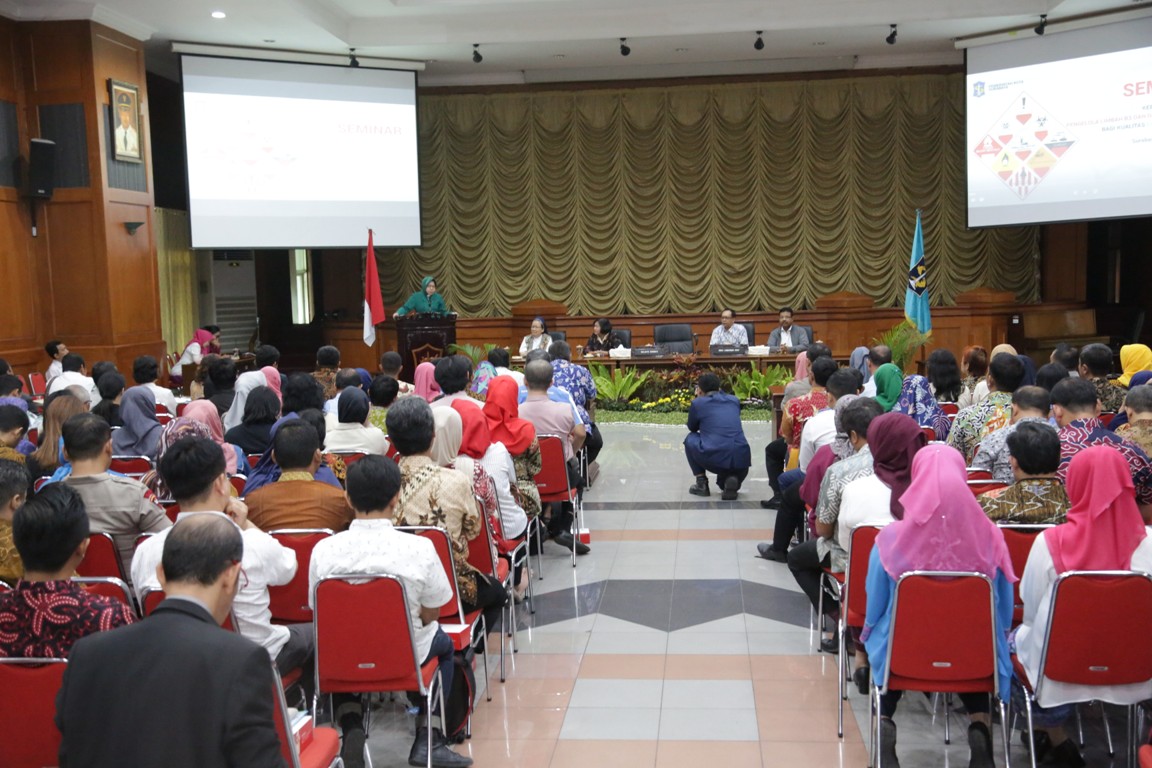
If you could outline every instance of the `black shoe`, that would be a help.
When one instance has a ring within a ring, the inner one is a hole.
[[[1055,766],[1059,768],[1084,768],[1086,763],[1073,739],[1069,738],[1059,744],[1051,747],[1044,762],[1045,766]]]
[[[760,506],[764,509],[779,509],[782,501],[781,497],[777,494],[770,499],[760,501]]]
[[[835,634],[829,638],[822,638],[820,642],[820,651],[825,653],[834,654],[839,654],[839,639],[837,634]]]
[[[869,693],[870,677],[870,667],[860,666],[855,669],[853,673],[853,680],[860,694],[867,696]]]
[[[725,501],[732,501],[737,499],[739,486],[739,482],[737,478],[733,477],[727,477],[724,482],[723,490],[720,498]]]
[[[891,720],[887,718],[881,718],[879,727],[880,733],[880,740],[879,751],[881,759],[881,764],[886,768],[899,768],[899,762],[895,750],[897,733],[895,723]]]
[[[974,722],[968,727],[968,741],[970,749],[970,755],[969,768],[995,768],[995,763],[993,757],[993,748],[991,734],[988,727],[984,723]]]
[[[1026,750],[1034,752],[1037,764],[1042,762],[1052,747],[1050,738],[1046,732],[1042,731],[1034,731],[1033,736],[1032,748],[1029,750],[1028,734],[1026,730],[1021,730],[1020,735],[1020,739]]]
[[[695,484],[688,489],[689,494],[705,497],[710,496],[708,481],[706,477],[697,477]]]
[[[419,726],[416,730],[416,736],[410,751],[408,762],[409,766],[427,766],[428,748],[427,744],[428,734],[428,728]]]
[[[757,545],[759,557],[768,560],[779,562],[787,562],[787,552],[775,549],[772,543],[768,542],[764,542]]]
[[[554,543],[572,551],[574,547],[576,555],[584,555],[590,553],[590,547],[577,540],[569,533],[565,532],[556,535],[553,539]]]
[[[473,759],[464,755],[459,754],[451,750],[447,744],[442,741],[440,744],[434,744],[432,754],[432,764],[433,768],[465,768],[473,765]]]
[[[364,752],[366,735],[362,725],[358,725],[343,729],[343,741],[340,754],[346,768],[361,768],[365,767]]]

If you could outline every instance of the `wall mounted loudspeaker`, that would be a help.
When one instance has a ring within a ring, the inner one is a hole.
[[[28,196],[41,199],[49,199],[53,196],[55,181],[55,167],[56,143],[47,139],[33,138],[30,143],[30,154],[28,170]]]

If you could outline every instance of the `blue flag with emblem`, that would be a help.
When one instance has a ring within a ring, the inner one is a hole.
[[[916,223],[909,268],[905,303],[905,313],[907,320],[915,326],[921,334],[930,334],[932,328],[929,304],[929,295],[927,287],[927,269],[925,260],[920,210],[917,210]]]

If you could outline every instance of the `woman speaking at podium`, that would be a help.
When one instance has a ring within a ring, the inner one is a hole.
[[[394,313],[394,318],[404,316],[409,313],[445,315],[449,312],[443,297],[438,293],[434,276],[426,276],[422,281],[422,289],[412,294],[404,304]]]

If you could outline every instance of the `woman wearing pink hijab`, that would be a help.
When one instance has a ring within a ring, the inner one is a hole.
[[[1017,656],[1032,681],[1039,682],[1040,664],[1054,584],[1061,573],[1078,570],[1133,570],[1152,572],[1152,544],[1136,501],[1130,469],[1121,453],[1102,444],[1082,450],[1072,458],[1068,468],[1066,487],[1071,504],[1065,523],[1046,530],[1033,544],[1019,589],[1024,608],[1023,620],[1014,637]],[[1072,703],[1091,698],[1130,704],[1152,697],[1152,682],[1121,686],[1092,686],[1093,694],[1085,695],[1083,687],[1059,682],[1045,679],[1043,708],[1033,708],[1035,731],[1047,734],[1051,752],[1065,765],[1085,765],[1073,740],[1066,737],[1062,724],[1073,711]],[[1047,746],[1042,738],[1036,740],[1041,750]],[[1121,641],[1140,641],[1129,637]]]
[[[206,325],[196,330],[191,340],[186,346],[179,360],[170,372],[170,378],[182,384],[183,378],[183,366],[187,364],[194,364],[199,365],[204,355],[212,353],[219,353],[220,327],[215,325]]]
[[[245,461],[243,453],[238,447],[225,441],[224,436],[223,423],[215,406],[209,400],[198,400],[188,403],[183,412],[183,417],[200,423],[207,427],[212,439],[220,446],[224,454],[228,476],[236,474],[241,461]]]
[[[439,385],[434,379],[435,369],[434,364],[426,361],[418,365],[414,374],[414,394],[423,398],[428,402],[431,402],[441,395],[441,390]]]

